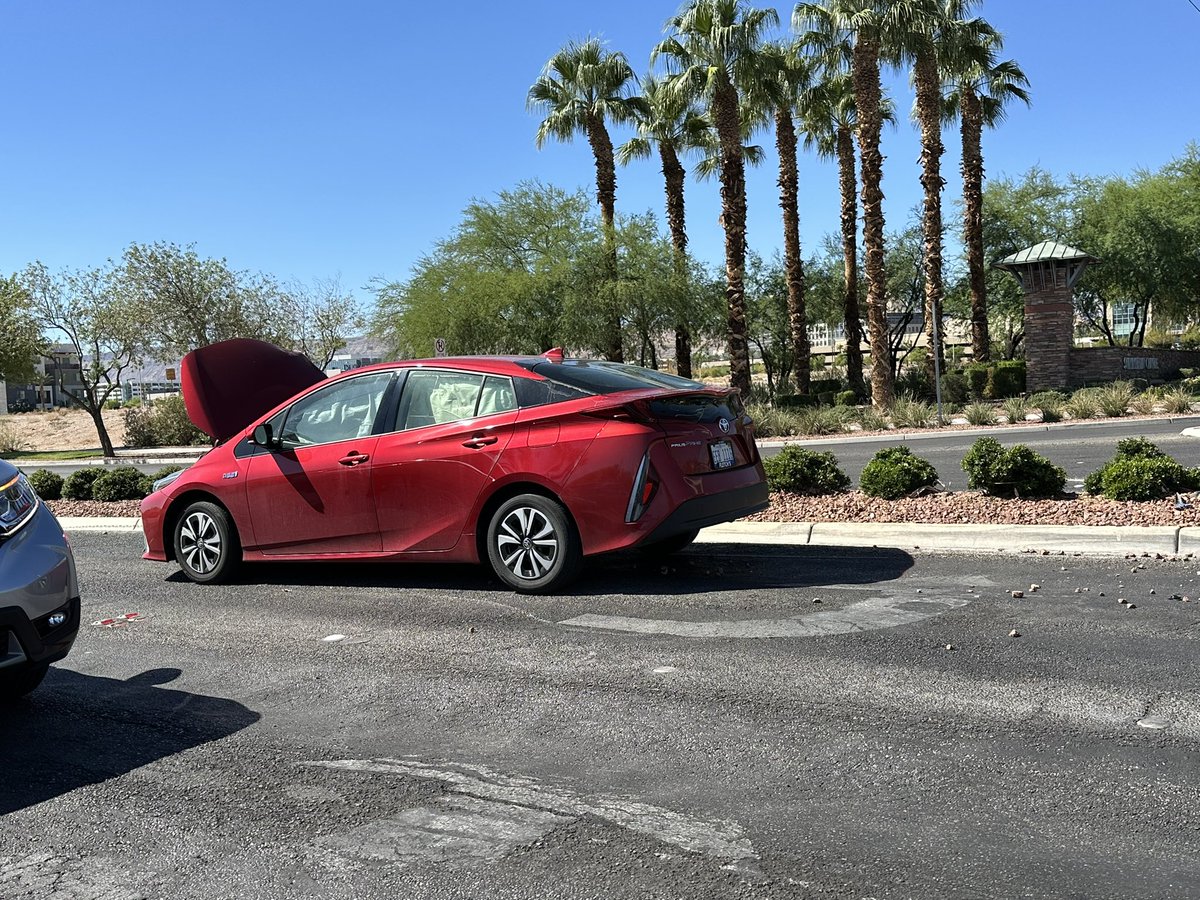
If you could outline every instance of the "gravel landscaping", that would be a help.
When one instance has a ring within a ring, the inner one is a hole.
[[[772,495],[770,509],[749,518],[754,521],[797,522],[861,522],[865,523],[906,522],[936,524],[962,524],[1200,526],[1200,499],[1189,509],[1176,511],[1174,499],[1145,502],[1121,502],[1087,495],[1059,500],[1016,500],[995,498],[971,491],[937,494],[893,501],[880,500],[855,491],[831,495],[811,496],[777,493]],[[101,502],[59,500],[48,504],[57,516],[137,516],[138,501]]]

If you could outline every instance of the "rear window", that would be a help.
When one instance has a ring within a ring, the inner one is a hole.
[[[742,416],[743,408],[736,394],[731,394],[725,397],[698,396],[692,397],[675,397],[662,400],[652,400],[649,404],[650,411],[657,419],[671,419],[693,421],[701,423],[712,423],[722,419],[734,419]]]
[[[551,381],[593,394],[605,394],[650,387],[684,390],[705,388],[700,383],[665,373],[626,364],[602,361],[567,360],[562,362],[538,361],[522,363],[533,372]]]

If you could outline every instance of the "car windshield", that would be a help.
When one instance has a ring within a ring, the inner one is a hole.
[[[533,361],[525,365],[533,372],[555,382],[596,394],[604,394],[650,387],[656,387],[677,390],[704,389],[703,384],[676,376],[632,365],[602,361],[567,360],[562,362]]]

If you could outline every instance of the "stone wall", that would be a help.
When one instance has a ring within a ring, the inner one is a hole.
[[[1061,388],[1067,385],[1071,376],[1071,357],[1073,345],[1074,312],[1071,289],[1066,282],[1066,269],[1059,267],[1057,273],[1047,266],[1047,274],[1059,276],[1051,283],[1047,283],[1039,290],[1025,295],[1024,317],[1025,339],[1025,353],[1027,368],[1027,389],[1031,392]]]
[[[1069,356],[1069,369],[1064,386],[1075,388],[1098,382],[1139,378],[1151,381],[1164,381],[1177,377],[1181,368],[1200,368],[1200,351],[1169,350],[1132,347],[1097,347],[1099,348],[1071,349]],[[1029,391],[1041,389],[1030,386]]]

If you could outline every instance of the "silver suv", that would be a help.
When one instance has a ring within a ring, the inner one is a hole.
[[[16,699],[35,689],[45,675],[50,663],[66,657],[75,639],[80,625],[80,595],[72,551],[57,520],[16,467],[0,459],[0,703]]]

